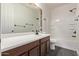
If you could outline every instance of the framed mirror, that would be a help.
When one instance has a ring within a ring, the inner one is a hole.
[[[9,33],[16,33],[29,32],[35,32],[37,30],[42,31],[42,9],[35,4],[33,3],[2,3],[1,6],[1,21],[2,25],[1,28],[2,26],[1,30],[2,34]]]

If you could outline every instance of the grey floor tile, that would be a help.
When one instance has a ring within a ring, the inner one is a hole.
[[[49,50],[51,51],[46,55],[49,56],[77,56],[77,52],[75,51],[74,51],[60,47],[56,46],[55,48],[57,49],[53,50]]]

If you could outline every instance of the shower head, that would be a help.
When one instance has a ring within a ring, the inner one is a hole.
[[[71,12],[72,12],[72,10],[68,10]]]
[[[76,10],[76,8],[74,8],[68,11],[72,12],[75,12]]]

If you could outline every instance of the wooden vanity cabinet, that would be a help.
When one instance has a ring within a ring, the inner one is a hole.
[[[34,48],[39,47],[39,40],[36,41],[32,42],[19,47],[17,47],[13,49],[11,49],[7,51],[2,52],[2,56],[27,56],[31,55],[31,51],[33,51],[35,49],[37,53],[37,50]],[[39,54],[38,52],[37,55]],[[29,53],[30,53],[30,54],[29,55]],[[35,53],[35,55],[36,55],[36,54]]]
[[[2,52],[2,56],[43,56],[47,54],[48,51],[49,53],[50,47],[50,36],[43,38],[30,43],[26,44],[22,46],[11,49],[7,51]]]
[[[32,49],[28,52],[29,54],[29,56],[39,56],[39,46],[36,47]]]
[[[27,49],[28,48],[28,45],[25,45],[2,52],[2,56],[20,56],[22,55],[29,50]],[[26,48],[27,47],[27,48]]]
[[[46,54],[46,43],[42,43],[44,44],[41,44],[41,56],[47,55]]]
[[[20,55],[18,56],[28,56],[28,52],[26,52]]]

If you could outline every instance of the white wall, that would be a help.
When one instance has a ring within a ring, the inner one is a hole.
[[[77,51],[79,56],[79,17],[78,17],[77,28],[77,38],[76,38],[78,41],[78,43],[76,43],[77,45],[77,49],[78,47]],[[76,12],[77,16],[79,16],[79,4],[77,4],[77,14]]]
[[[50,33],[50,25],[49,27],[50,23],[51,15],[50,9],[48,9],[48,7],[42,3],[39,4],[39,5],[42,10],[42,28],[43,32],[48,33]],[[45,17],[46,20],[44,20]]]
[[[0,35],[1,33],[1,2],[0,4]]]
[[[73,32],[74,31],[70,29],[74,28],[70,25],[68,24],[75,24],[74,20],[76,16],[77,15],[68,11],[72,9],[75,7],[77,7],[77,4],[66,4],[64,5],[63,5],[54,9],[54,11],[52,8],[52,17],[50,26],[51,28],[51,30],[52,42],[55,38],[56,42],[56,45],[66,48],[73,50],[77,50],[75,51],[79,50],[78,46],[79,48],[79,38],[78,40],[79,36],[77,39],[72,37]],[[57,19],[57,23],[56,21]],[[58,21],[59,20],[61,21]],[[79,26],[78,25],[78,27],[79,27]],[[76,28],[76,30],[77,30],[77,29]],[[79,31],[78,30],[78,32],[79,32]]]

